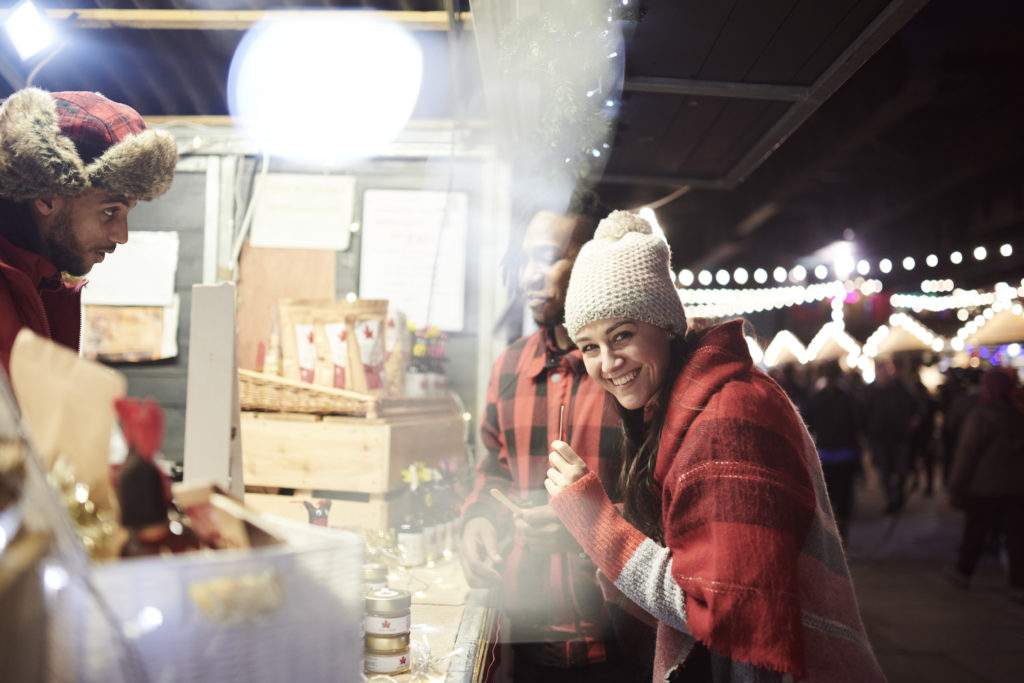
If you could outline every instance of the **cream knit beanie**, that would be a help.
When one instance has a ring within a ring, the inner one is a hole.
[[[682,334],[686,329],[685,314],[669,268],[670,256],[668,245],[661,237],[654,235],[651,225],[641,217],[625,211],[614,211],[599,224],[594,237],[581,248],[575,261],[567,291],[565,307],[565,324],[569,335],[574,341],[581,328],[594,321],[613,318],[628,318],[648,323],[676,334]]]

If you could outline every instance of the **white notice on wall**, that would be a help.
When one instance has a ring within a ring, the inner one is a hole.
[[[130,231],[127,243],[118,245],[114,253],[106,256],[103,262],[96,264],[86,277],[88,283],[82,290],[82,304],[126,306],[170,306],[173,302],[175,279],[179,250],[179,234],[173,231]]]
[[[460,331],[463,326],[468,198],[466,194],[439,191],[395,190],[367,190],[363,196],[363,208],[359,295],[368,299],[388,299],[393,307],[405,312],[409,320],[419,326],[432,324],[446,331]]]
[[[353,214],[355,180],[354,176],[272,173],[263,178],[256,195],[250,244],[256,247],[344,250],[349,247]]]

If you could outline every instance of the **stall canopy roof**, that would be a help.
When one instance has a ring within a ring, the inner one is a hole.
[[[602,197],[611,208],[633,208],[654,203],[673,250],[673,268],[752,268],[803,263],[834,241],[852,238],[859,255],[870,260],[940,254],[942,263],[926,272],[897,269],[885,276],[888,291],[917,288],[924,277],[954,277],[960,287],[986,286],[1022,272],[1024,244],[1009,258],[951,264],[945,255],[981,244],[995,245],[1021,235],[1024,218],[1024,90],[1024,3],[993,0],[725,0],[633,0],[628,23],[622,102],[607,163],[595,181]],[[454,80],[449,73],[447,34],[472,41],[474,5],[502,8],[497,20],[545,6],[534,1],[471,3],[458,0],[283,0],[125,0],[52,0],[45,4],[74,31],[74,40],[39,71],[33,83],[46,89],[93,89],[136,106],[144,115],[182,118],[226,115],[227,66],[242,34],[238,23],[245,12],[275,8],[361,7],[392,11],[417,32],[427,50],[425,88],[414,115],[418,119],[487,118],[487,110],[480,99],[466,106],[452,104],[453,84],[481,84],[481,68],[466,59]],[[22,64],[7,42],[0,46],[0,88],[7,92],[22,86],[34,63]]]

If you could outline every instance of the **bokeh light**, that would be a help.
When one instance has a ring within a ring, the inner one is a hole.
[[[285,17],[264,20],[254,25],[243,38],[233,58],[228,76],[228,97],[231,114],[237,118],[245,135],[271,156],[321,164],[342,163],[373,156],[398,135],[408,121],[418,97],[423,73],[423,55],[419,44],[407,30],[397,24],[363,15],[340,13],[335,17]]]

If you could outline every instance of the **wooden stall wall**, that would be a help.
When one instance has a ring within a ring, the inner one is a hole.
[[[217,264],[223,266],[234,229],[241,224],[258,164],[252,156],[237,156],[237,178],[220,185],[222,196],[233,183],[235,196],[211,197],[207,175],[197,163],[179,169],[169,193],[155,201],[139,203],[128,218],[131,231],[177,231],[180,242],[175,291],[181,297],[177,336],[179,354],[168,361],[111,364],[126,375],[130,395],[156,398],[165,409],[166,426],[163,450],[165,457],[179,463],[183,460],[185,411],[192,285],[203,282],[204,244],[218,243]],[[479,423],[477,409],[492,359],[481,357],[482,339],[492,336],[491,295],[486,293],[502,288],[497,263],[505,247],[504,238],[495,238],[488,207],[490,168],[486,159],[464,159],[452,164],[413,159],[366,163],[343,171],[357,177],[354,218],[361,222],[363,192],[370,189],[422,190],[465,192],[469,197],[466,264],[464,330],[449,333],[449,358],[449,386],[471,415],[468,436],[471,444],[475,441]],[[348,249],[336,253],[285,249],[265,250],[243,247],[238,282],[239,366],[254,367],[258,338],[269,330],[269,302],[278,296],[330,297],[330,280],[336,299],[358,291],[361,232],[354,232]],[[234,215],[233,225],[222,217],[220,226],[209,226],[208,201],[230,207],[226,215]],[[271,172],[297,170],[271,163]],[[211,241],[204,231],[218,230],[218,239]],[[481,380],[481,367],[488,367]]]
[[[462,192],[468,195],[468,228],[466,248],[466,277],[464,287],[464,326],[462,331],[449,331],[449,354],[448,373],[449,387],[470,412],[474,412],[478,390],[477,363],[479,334],[490,334],[490,328],[479,330],[479,298],[481,270],[489,277],[498,277],[494,268],[480,267],[480,243],[488,228],[481,212],[481,197],[485,175],[480,160],[462,160],[453,164],[432,163],[421,160],[391,160],[387,162],[358,164],[342,172],[356,177],[353,219],[361,225],[363,196],[366,190],[417,190]],[[352,233],[349,248],[335,252],[302,249],[243,247],[239,265],[238,298],[239,363],[241,368],[256,369],[258,343],[269,338],[271,326],[271,307],[278,298],[343,298],[352,293],[359,295],[359,275],[362,234],[362,229]],[[253,178],[258,166],[252,158],[238,164],[244,178]],[[302,171],[279,161],[271,161],[270,173],[296,173]],[[473,413],[469,439],[474,442],[479,419]],[[244,203],[236,212],[239,223],[245,208]],[[251,187],[252,180],[242,183]],[[333,291],[327,282],[333,282]]]
[[[193,284],[202,282],[206,177],[204,172],[183,172],[179,170],[169,191],[163,196],[151,202],[139,202],[129,215],[129,231],[177,231],[179,238],[179,258],[175,280],[175,291],[180,298],[180,312],[177,335],[178,354],[175,358],[162,361],[142,363],[117,363],[111,364],[127,377],[129,396],[156,398],[163,407],[165,415],[165,435],[162,451],[167,459],[178,462],[183,460],[186,386],[189,346],[189,324],[191,313],[191,290]]]

